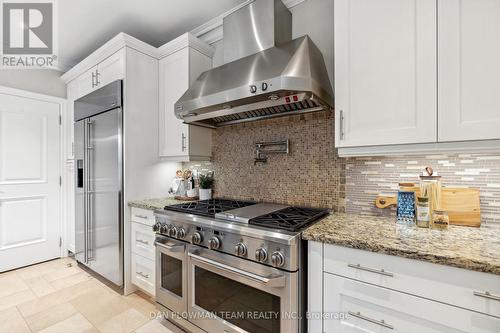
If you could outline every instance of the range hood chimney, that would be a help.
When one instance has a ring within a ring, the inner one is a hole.
[[[224,63],[228,63],[292,40],[292,15],[286,6],[279,0],[255,0],[255,1],[223,18],[223,25]]]
[[[256,0],[224,18],[223,25],[224,60],[225,64],[202,73],[175,105],[175,115],[185,122],[214,128],[231,124],[287,115],[333,109],[333,91],[321,52],[307,35],[292,40],[292,15],[281,0]]]

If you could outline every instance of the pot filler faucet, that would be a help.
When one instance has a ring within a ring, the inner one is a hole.
[[[255,144],[256,154],[254,161],[254,166],[258,163],[263,163],[263,164],[267,163],[268,158],[268,154],[277,154],[281,153],[285,154],[289,154],[289,144],[290,146],[289,140],[282,140],[284,141],[264,142],[259,142]]]

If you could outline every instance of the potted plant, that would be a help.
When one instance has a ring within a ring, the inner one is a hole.
[[[205,174],[200,174],[199,177],[199,188],[200,186],[199,194],[199,198],[200,200],[204,200],[211,199],[212,197],[212,188],[214,181],[213,173],[214,172],[203,175]]]

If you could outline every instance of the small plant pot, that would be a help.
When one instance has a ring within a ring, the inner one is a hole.
[[[205,200],[212,199],[212,189],[199,189],[199,200]]]

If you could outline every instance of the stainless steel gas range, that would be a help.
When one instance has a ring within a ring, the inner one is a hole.
[[[160,305],[177,314],[184,319],[207,332],[283,332],[292,333],[305,332],[305,283],[306,269],[304,244],[301,240],[301,230],[327,214],[329,210],[222,199],[212,199],[169,206],[155,212],[157,222],[153,228],[157,234],[155,242],[156,250],[156,300]]]

